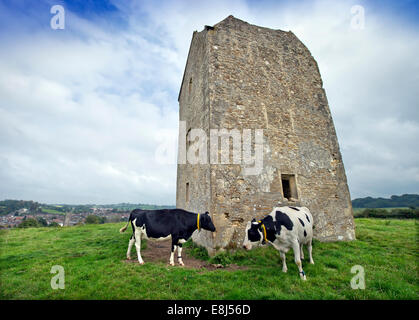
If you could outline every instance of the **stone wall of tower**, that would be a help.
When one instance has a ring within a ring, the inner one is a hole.
[[[352,209],[344,168],[332,119],[317,63],[302,42],[292,33],[255,26],[230,16],[209,30],[205,30],[199,33],[206,46],[202,67],[206,72],[201,88],[204,104],[193,104],[186,109],[184,101],[180,103],[182,114],[192,118],[205,118],[205,129],[264,129],[264,155],[263,170],[261,174],[252,176],[243,175],[243,165],[228,165],[212,164],[205,167],[206,173],[200,176],[209,180],[195,180],[209,188],[205,198],[217,229],[211,240],[202,242],[209,248],[215,249],[239,246],[243,239],[246,222],[254,217],[258,218],[268,214],[277,203],[307,206],[312,212],[315,222],[315,238],[325,241],[355,239]],[[296,185],[297,197],[288,201],[284,196],[281,175],[291,175]],[[185,75],[191,62],[196,63],[203,57],[190,53]],[[188,78],[184,78],[181,94],[181,100],[185,92]],[[191,179],[193,170],[183,173]],[[178,180],[178,193],[182,190]],[[193,40],[191,50],[196,45]]]
[[[315,236],[322,240],[354,239],[354,229],[351,204],[343,165],[335,131],[317,64],[306,47],[291,33],[254,26],[231,17],[218,24],[209,34],[210,64],[209,69],[211,128],[263,128],[265,135],[264,170],[262,174],[257,176],[243,176],[239,168],[224,167],[219,165],[212,166],[212,196],[214,207],[214,214],[218,220],[218,225],[223,225],[225,230],[220,230],[216,244],[224,247],[226,243],[238,245],[243,237],[243,223],[255,216],[259,217],[268,213],[278,200],[288,203],[283,197],[281,174],[294,174],[297,183],[298,197],[292,204],[308,206],[311,210],[316,222]]]
[[[182,85],[179,96],[179,121],[186,121],[186,133],[191,129],[201,128],[207,133],[209,130],[209,105],[208,82],[208,57],[207,34],[204,30],[203,32],[194,32],[186,65]],[[210,191],[210,177],[209,164],[193,164],[178,164],[177,173],[177,183],[176,206],[190,211],[203,213],[209,210],[211,204]],[[193,241],[208,248],[212,248],[212,233],[204,231],[193,233]],[[186,189],[189,183],[189,187],[188,196]],[[179,137],[179,140],[184,139],[184,137]]]

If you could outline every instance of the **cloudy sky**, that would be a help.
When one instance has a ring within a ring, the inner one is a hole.
[[[119,202],[175,204],[176,176],[175,153],[165,161],[160,158],[162,147],[174,145],[178,129],[178,93],[193,31],[217,23],[231,14],[250,23],[272,28],[293,31],[308,48],[318,62],[338,136],[352,197],[377,196],[419,192],[419,98],[419,5],[413,1],[302,1],[161,1],[103,1],[83,0],[71,1],[45,0],[37,1],[0,1],[0,199],[22,199],[50,203],[115,203]],[[50,27],[51,6],[61,4],[65,10],[65,30],[55,30]],[[355,5],[361,5],[365,13],[364,28],[358,23],[350,9]]]

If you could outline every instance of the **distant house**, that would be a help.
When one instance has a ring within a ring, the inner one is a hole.
[[[19,214],[23,214],[28,212],[28,209],[26,208],[22,208],[16,211],[18,212],[15,213]]]

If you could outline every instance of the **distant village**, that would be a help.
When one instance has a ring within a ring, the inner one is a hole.
[[[73,213],[69,212],[64,214],[55,214],[38,212],[32,213],[26,208],[23,208],[11,213],[0,217],[0,226],[4,228],[11,228],[16,227],[25,220],[31,218],[39,220],[40,218],[44,219],[48,225],[55,223],[62,227],[63,226],[70,226],[85,223],[86,218],[91,215],[94,215],[101,218],[103,222],[112,222],[127,221],[130,213],[129,211],[125,212],[113,212],[113,208],[92,208],[92,212],[87,212]]]
[[[29,220],[35,220],[41,226],[55,226],[57,227],[70,226],[87,223],[105,223],[127,221],[129,215],[132,210],[137,208],[144,209],[155,209],[172,208],[175,206],[163,206],[143,204],[132,204],[126,203],[107,205],[55,205],[41,204],[33,201],[15,200],[4,200],[0,202],[0,228],[7,228],[22,227]]]

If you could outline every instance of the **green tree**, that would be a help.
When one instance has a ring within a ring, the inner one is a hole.
[[[86,217],[85,222],[87,224],[103,224],[105,222],[105,218],[94,215],[90,215]]]
[[[52,227],[59,227],[60,225],[56,222],[52,222],[47,226]]]
[[[48,222],[43,218],[42,217],[38,217],[37,220],[40,226],[44,227],[48,226]]]
[[[39,223],[36,219],[32,218],[28,218],[21,222],[18,226],[18,228],[23,228],[36,227],[40,227]]]

